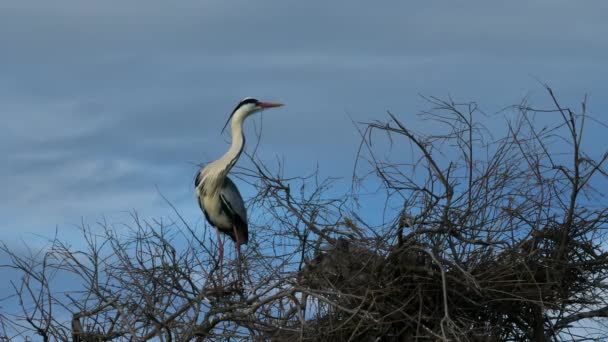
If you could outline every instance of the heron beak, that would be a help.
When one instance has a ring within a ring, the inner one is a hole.
[[[258,102],[258,106],[262,108],[262,109],[271,108],[280,107],[284,105],[280,103],[278,103],[262,102]]]

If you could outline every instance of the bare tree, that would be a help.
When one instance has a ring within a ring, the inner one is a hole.
[[[433,108],[421,115],[435,126],[430,136],[413,132],[399,116],[388,112],[389,121],[363,124],[351,194],[330,197],[331,179],[321,181],[316,173],[305,177],[286,178],[280,163],[271,168],[250,155],[254,168],[240,170],[239,176],[257,188],[257,195],[248,202],[254,217],[253,237],[245,252],[243,268],[246,276],[241,283],[235,276],[235,263],[227,265],[225,286],[218,287],[218,252],[207,228],[191,226],[173,206],[172,219],[147,221],[133,214],[131,224],[119,226],[103,223],[81,229],[86,248],[73,248],[55,237],[48,249],[24,255],[0,244],[0,250],[11,259],[6,266],[22,272],[21,282],[11,284],[15,295],[3,301],[15,301],[21,310],[0,313],[0,338],[89,341],[147,340],[222,340],[242,338],[256,340],[379,340],[512,341],[590,340],[581,330],[603,324],[592,320],[608,316],[606,229],[608,221],[608,207],[603,192],[593,186],[606,180],[608,152],[594,158],[583,151],[585,123],[594,119],[587,115],[584,101],[579,112],[561,105],[550,88],[546,88],[552,107],[538,110],[524,103],[507,109],[516,114],[506,121],[504,136],[495,140],[479,121],[484,115],[474,103],[458,103],[433,97],[426,98]],[[383,200],[383,223],[371,223],[365,208],[375,207]],[[535,121],[541,115],[556,124],[540,128]],[[69,279],[75,287],[70,289],[57,285],[58,279]],[[596,338],[608,337],[608,331],[597,330]]]

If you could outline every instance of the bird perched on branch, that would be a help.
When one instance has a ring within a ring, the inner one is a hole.
[[[236,107],[231,114],[222,131],[231,123],[231,132],[232,142],[228,151],[219,159],[212,162],[200,170],[195,179],[195,185],[197,200],[208,222],[216,228],[220,257],[220,278],[223,277],[223,260],[224,250],[220,232],[228,235],[234,242],[237,255],[237,264],[240,272],[240,245],[248,243],[248,228],[247,215],[244,202],[235,184],[227,175],[238,159],[244,147],[245,139],[243,132],[243,122],[251,114],[270,108],[281,107],[280,103],[261,102],[253,98],[244,98]]]

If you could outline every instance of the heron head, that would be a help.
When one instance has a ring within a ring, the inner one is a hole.
[[[261,111],[265,109],[279,107],[284,105],[280,103],[263,102],[251,97],[248,97],[239,102],[239,103],[232,112],[225,125],[222,130],[222,133],[230,121],[234,116],[239,115],[244,118],[256,112]]]

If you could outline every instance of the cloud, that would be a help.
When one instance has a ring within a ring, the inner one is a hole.
[[[0,152],[6,156],[0,163],[0,212],[7,219],[0,227],[0,239],[26,232],[50,232],[57,224],[65,225],[135,208],[158,216],[167,212],[156,190],[156,185],[196,220],[201,218],[192,196],[192,178],[197,164],[219,157],[227,146],[227,138],[218,134],[233,104],[246,95],[286,102],[287,107],[263,114],[263,140],[258,152],[269,161],[283,156],[292,174],[308,173],[319,163],[324,174],[349,178],[359,136],[351,123],[385,118],[388,109],[408,119],[408,124],[418,125],[412,115],[426,107],[417,94],[450,95],[459,100],[477,100],[490,111],[516,102],[538,86],[534,76],[553,84],[570,102],[578,103],[583,94],[590,91],[592,108],[605,108],[608,48],[602,43],[608,31],[603,15],[604,2],[587,2],[585,6],[567,1],[509,2],[498,6],[477,0],[464,5],[433,1],[417,4],[389,0],[381,5],[362,1],[309,2],[287,1],[252,2],[182,1],[177,4],[160,1],[108,1],[85,4],[75,0],[62,0],[51,3],[40,1],[3,1],[0,5],[0,65],[4,66],[0,83]],[[254,121],[246,124],[251,143]]]
[[[381,4],[364,1],[252,1],[186,0],[177,2],[117,0],[86,2],[79,0],[34,1],[7,0],[0,2],[0,176],[0,239],[16,250],[22,248],[23,242],[40,248],[59,226],[59,238],[77,243],[81,240],[76,227],[83,222],[92,224],[105,218],[111,223],[131,222],[128,211],[136,209],[142,217],[173,215],[158,191],[168,198],[192,225],[202,225],[202,215],[194,200],[192,181],[197,164],[218,158],[227,148],[228,138],[219,132],[235,102],[248,95],[287,103],[286,107],[257,116],[246,124],[249,147],[255,141],[253,128],[263,126],[263,137],[257,153],[270,164],[282,157],[287,176],[307,175],[319,165],[322,175],[345,178],[339,185],[348,186],[359,136],[352,123],[386,119],[385,111],[390,109],[413,127],[431,133],[434,128],[416,120],[414,114],[429,107],[417,94],[448,95],[459,101],[477,100],[488,113],[517,102],[527,94],[536,102],[543,98],[535,77],[552,84],[567,104],[578,104],[584,93],[590,93],[589,111],[599,116],[607,106],[608,48],[604,42],[608,32],[605,1],[513,1],[499,4],[482,1],[462,3],[431,1],[416,3],[392,0]],[[591,139],[603,137],[598,125],[589,125]],[[369,193],[370,208],[384,204]],[[246,198],[252,195],[247,185],[238,182]],[[382,222],[383,217],[369,214],[370,220]],[[0,287],[0,299],[11,289]],[[7,273],[8,279],[19,279],[16,273]],[[503,121],[489,123],[499,130]],[[589,148],[604,148],[597,143]]]

